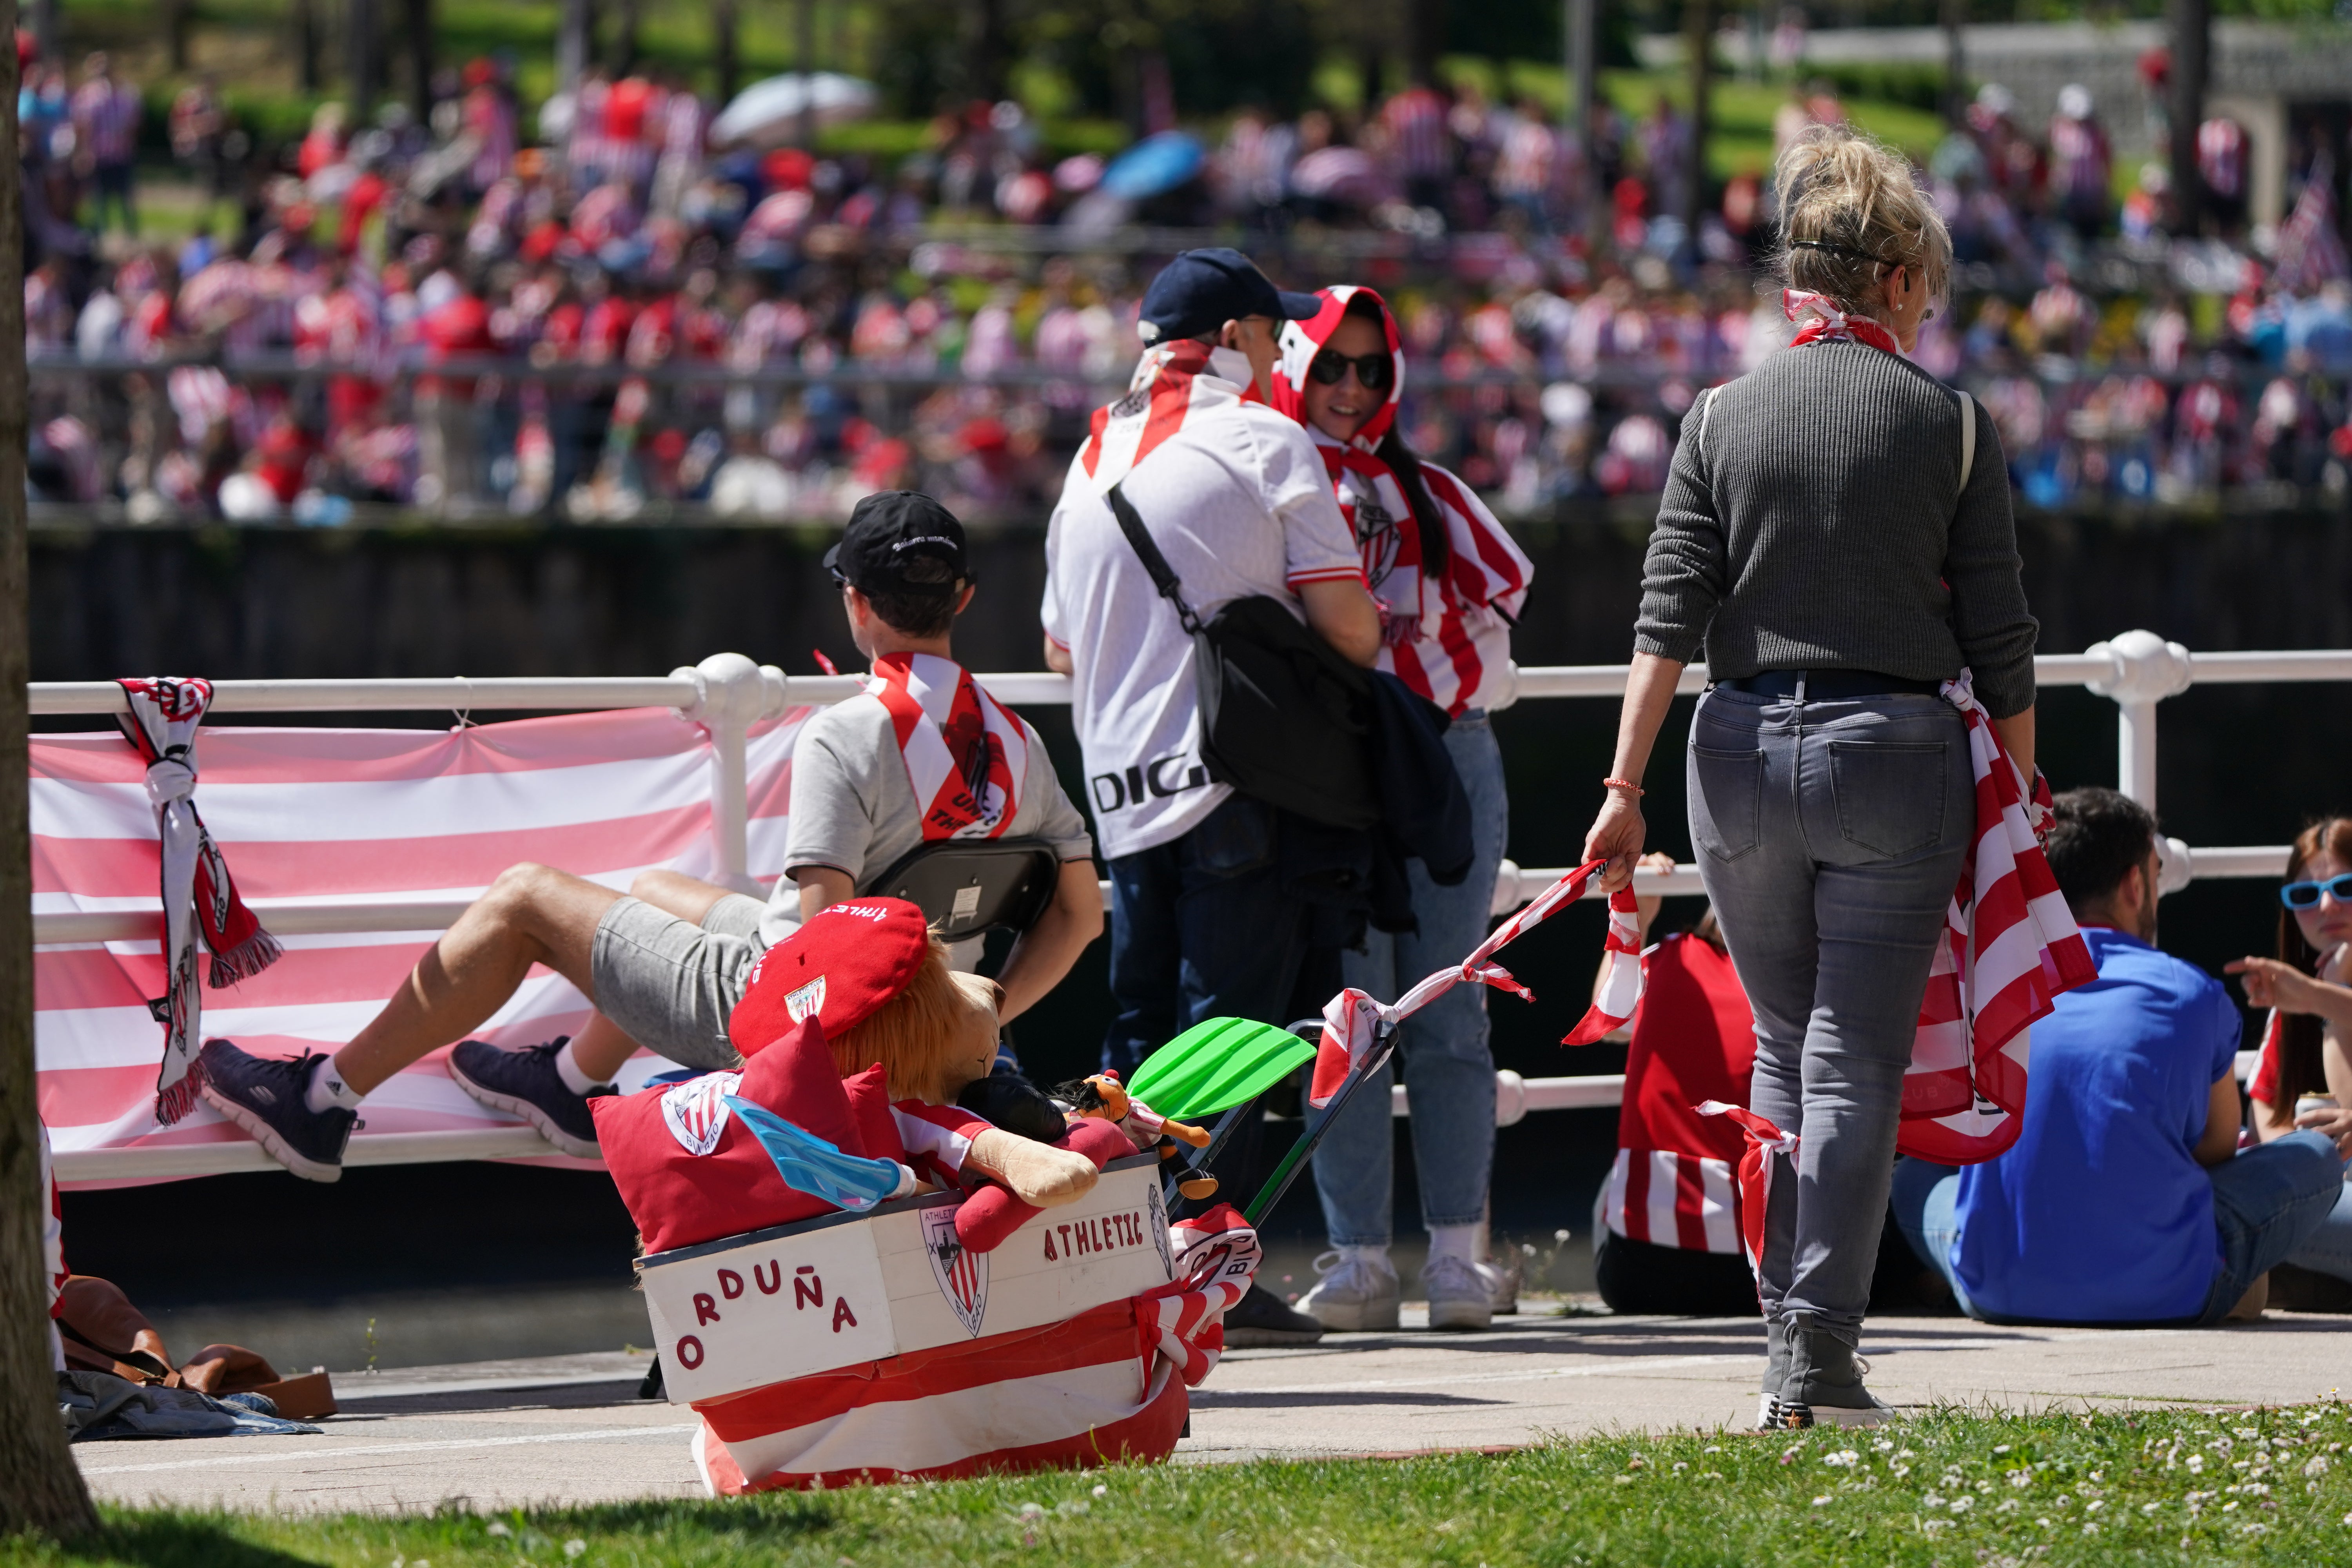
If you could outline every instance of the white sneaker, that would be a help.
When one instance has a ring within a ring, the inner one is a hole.
[[[1297,1310],[1315,1318],[1328,1330],[1338,1331],[1395,1331],[1399,1326],[1401,1286],[1397,1274],[1383,1255],[1373,1260],[1335,1250],[1322,1254],[1314,1261],[1319,1280],[1297,1304]]]
[[[1491,1326],[1499,1279],[1496,1268],[1464,1258],[1443,1256],[1432,1258],[1423,1270],[1422,1280],[1428,1305],[1431,1330],[1484,1330]]]

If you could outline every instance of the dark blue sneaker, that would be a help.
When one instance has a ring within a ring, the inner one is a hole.
[[[308,1109],[304,1096],[320,1053],[307,1052],[293,1060],[252,1057],[225,1039],[207,1039],[199,1053],[205,1079],[201,1092],[205,1100],[254,1138],[272,1156],[294,1174],[311,1181],[330,1183],[339,1181],[345,1145],[359,1119],[355,1112],[333,1106],[316,1113]]]
[[[556,1057],[570,1037],[560,1037],[541,1045],[509,1050],[478,1040],[465,1040],[453,1047],[449,1058],[449,1073],[463,1089],[485,1106],[522,1117],[560,1152],[576,1158],[594,1160],[601,1155],[587,1096],[573,1094],[564,1083],[556,1067]]]

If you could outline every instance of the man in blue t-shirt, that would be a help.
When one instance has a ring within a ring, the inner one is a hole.
[[[1948,1279],[1962,1310],[1986,1321],[2221,1321],[2323,1222],[2341,1193],[2343,1169],[2334,1144],[2321,1133],[2300,1131],[2237,1153],[2242,1105],[2232,1068],[2242,1029],[2238,1012],[2219,981],[2156,948],[2158,874],[2155,820],[2142,805],[2111,790],[2086,787],[2058,796],[2047,858],[2099,970],[2097,981],[2058,996],[2053,1014],[2032,1027],[2029,1093],[2018,1142],[1998,1159],[1958,1171],[1909,1160],[1898,1163],[1892,1204],[1912,1247]]]

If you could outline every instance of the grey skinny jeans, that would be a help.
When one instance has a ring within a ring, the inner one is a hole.
[[[1759,1289],[1768,1322],[1801,1309],[1851,1343],[1859,1334],[1887,1206],[1902,1092],[1927,973],[1974,826],[1974,789],[1964,720],[1939,697],[1900,693],[1861,700],[1803,701],[1713,689],[1703,697],[1692,724],[1687,762],[1690,828],[1703,880],[1754,1015],[1758,1041],[1750,1107],[1801,1139],[1794,1162],[1776,1158]]]

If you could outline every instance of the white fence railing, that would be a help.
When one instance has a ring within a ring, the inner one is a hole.
[[[834,704],[863,689],[856,676],[793,677],[728,652],[660,678],[444,679],[440,679],[216,681],[213,712],[592,710],[667,705],[712,734],[713,848],[723,877],[748,890],[746,736],[751,726],[794,707]],[[2156,803],[2158,703],[2197,683],[2352,681],[2352,649],[2194,654],[2147,631],[2132,631],[2075,655],[2043,656],[2034,661],[2040,686],[2081,686],[2117,702],[2119,788],[2152,808]],[[467,905],[462,901],[356,898],[341,900],[255,900],[254,908],[271,930],[287,935],[445,929]],[[59,1176],[71,1180],[168,1177],[271,1167],[257,1145],[237,1144],[60,1153]],[[348,1163],[398,1163],[550,1152],[527,1128],[355,1140]],[[2174,892],[2197,879],[2278,877],[2288,847],[2191,847],[2168,839],[2164,847],[2163,891]],[[1508,1125],[1532,1110],[1615,1105],[1622,1096],[1622,1076],[1523,1079],[1506,1072],[1498,1080],[1497,1123]],[[159,908],[35,914],[35,943],[43,945],[154,938]],[[1622,697],[1627,666],[1517,667],[1509,700]],[[121,689],[111,682],[34,683],[29,706],[35,717],[121,712]],[[1028,672],[978,676],[992,694],[1014,707],[1066,704],[1072,698],[1067,677]],[[1493,908],[1496,916],[1521,906],[1565,871],[1504,861]],[[1696,867],[1678,864],[1671,872],[1637,872],[1637,887],[1662,896],[1701,892]],[[1678,689],[1696,693],[1707,680],[1704,667],[1687,668]],[[1404,1089],[1394,1090],[1395,1113],[1405,1114]]]

